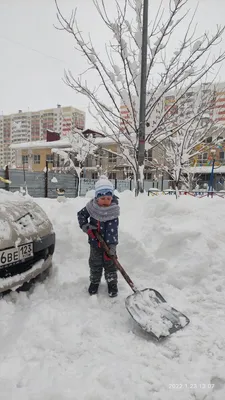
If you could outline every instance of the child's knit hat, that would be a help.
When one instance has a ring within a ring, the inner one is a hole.
[[[113,195],[113,185],[111,181],[104,175],[102,175],[96,183],[95,186],[95,197],[98,198],[106,195],[111,196]]]

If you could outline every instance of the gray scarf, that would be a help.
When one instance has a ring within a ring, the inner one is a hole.
[[[106,207],[102,207],[98,205],[95,199],[92,199],[87,203],[86,208],[91,217],[97,220],[97,221],[104,222],[112,220],[117,218],[120,214],[120,208],[118,204],[113,203],[112,202],[110,206]]]

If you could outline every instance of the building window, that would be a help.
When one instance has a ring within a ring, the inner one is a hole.
[[[22,162],[23,164],[27,164],[28,162],[28,155],[23,155],[22,158]]]
[[[198,159],[200,163],[206,163],[208,159],[208,154],[206,151],[205,153],[201,153],[198,155]]]
[[[108,159],[109,163],[116,163],[117,159],[117,155],[112,153],[109,153],[108,155]]]
[[[53,164],[54,158],[53,159],[53,154],[47,154],[46,157],[46,161]]]
[[[109,174],[109,179],[114,179],[115,181],[116,177],[116,172],[112,172],[110,173]]]
[[[205,163],[208,159],[208,154],[206,151],[204,154],[203,152],[202,158]]]
[[[35,154],[34,156],[33,154],[33,164],[40,164],[40,155]]]
[[[144,173],[144,179],[147,180],[151,180],[152,178],[152,174],[148,172]]]
[[[97,172],[93,172],[92,175],[92,179],[97,179],[98,177],[98,173]]]
[[[219,154],[219,158],[220,160],[224,160],[224,151],[221,151]]]
[[[152,149],[148,149],[150,150],[145,151],[145,156],[147,161],[152,161]]]
[[[86,158],[84,163],[85,165],[85,167],[91,167],[96,165],[94,157],[90,154],[88,154]]]

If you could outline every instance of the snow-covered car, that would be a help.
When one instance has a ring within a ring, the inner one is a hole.
[[[0,189],[0,293],[11,290],[28,287],[35,279],[47,276],[51,269],[52,265],[52,261],[55,245],[55,235],[52,224],[44,211],[33,199],[28,196],[23,197],[20,193],[13,193]]]

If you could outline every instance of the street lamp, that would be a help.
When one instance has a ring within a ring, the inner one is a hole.
[[[142,38],[141,61],[141,74],[140,97],[139,120],[139,130],[138,135],[139,133],[138,152],[138,164],[139,168],[144,165],[145,140],[145,129],[146,121],[145,123],[146,109],[146,96],[147,74],[147,59],[148,37],[148,0],[144,0],[143,9],[143,15]],[[141,178],[140,173],[140,168],[139,171],[139,179],[137,183],[138,187],[137,190],[143,192],[143,182],[140,181]]]

